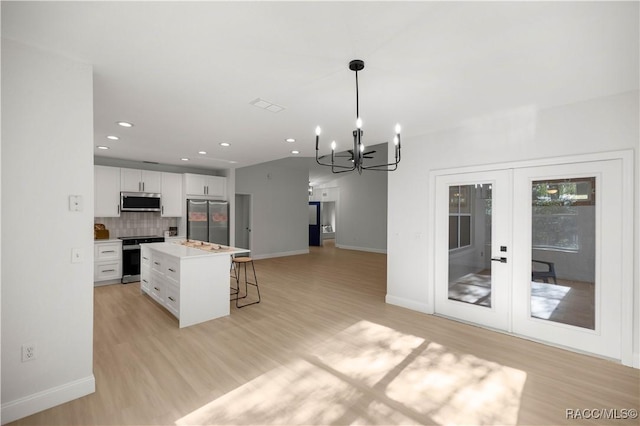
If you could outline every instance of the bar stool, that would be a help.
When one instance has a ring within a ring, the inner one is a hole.
[[[231,269],[235,272],[233,277],[236,281],[236,287],[231,287],[231,296],[235,296],[231,301],[235,300],[237,309],[247,306],[260,303],[261,299],[254,263],[252,258],[244,256],[242,257],[236,257],[232,258],[232,262]],[[248,295],[248,284],[256,287],[258,298],[256,301],[239,305],[239,299],[245,299]],[[245,292],[244,296],[240,296],[240,283],[242,267],[244,267],[244,274]],[[251,264],[253,272],[254,280],[253,282],[248,281],[247,274],[247,264]]]

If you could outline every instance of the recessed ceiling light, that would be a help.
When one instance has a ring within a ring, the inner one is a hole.
[[[299,151],[295,150],[291,151],[292,154],[299,154]]]
[[[198,154],[202,155],[206,155],[208,153],[205,151],[199,151]]]
[[[118,121],[117,124],[120,126],[129,128],[134,126],[132,125],[134,124],[124,121]]]
[[[107,139],[114,140],[119,140],[119,137],[117,136],[112,135],[108,135],[107,138]]]
[[[97,146],[97,148],[102,150],[106,150],[110,149],[109,147],[105,146]]]
[[[287,137],[286,142],[291,143],[295,142],[295,139],[293,138],[288,138]]]
[[[221,145],[219,146],[228,147],[230,146],[230,144],[226,142],[223,142],[219,144]]]
[[[182,161],[189,161],[189,158],[181,158]]]

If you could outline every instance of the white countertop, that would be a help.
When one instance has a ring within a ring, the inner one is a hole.
[[[188,247],[176,242],[172,243],[164,242],[166,243],[155,243],[141,244],[146,247],[171,256],[181,258],[181,259],[188,258],[215,256],[223,256],[221,255],[229,256],[233,254],[250,252],[249,250],[241,248],[222,246],[225,247],[218,250],[205,250],[197,248]]]
[[[115,239],[94,239],[94,244],[103,243],[120,243],[123,241],[117,238],[113,238]]]

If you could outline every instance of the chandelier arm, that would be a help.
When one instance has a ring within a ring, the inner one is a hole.
[[[349,171],[353,170],[356,168],[353,166],[345,166],[334,164],[327,165],[331,167],[332,167],[332,171],[334,168],[346,169]]]
[[[354,170],[356,169],[354,168],[349,168],[345,170],[339,170],[337,171],[332,169],[332,173],[336,174],[350,172]]]
[[[318,152],[316,152],[316,160],[317,164],[324,166],[328,166],[331,167],[334,165],[330,164],[326,164],[321,162],[320,161],[318,157]]]
[[[397,163],[389,163],[391,164],[382,165],[378,165],[372,166],[362,167],[363,170],[376,171],[395,171],[397,168]],[[394,166],[392,168],[388,167],[390,166]]]

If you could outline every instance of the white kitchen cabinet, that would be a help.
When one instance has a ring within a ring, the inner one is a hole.
[[[222,200],[226,200],[226,192],[227,182],[225,177],[203,175],[191,174],[184,174],[185,192],[188,197],[192,196],[208,198]]]
[[[94,246],[94,286],[110,284],[121,282],[122,274],[122,240],[105,240],[103,241],[95,241]]]
[[[162,201],[161,216],[166,217],[181,217],[183,212],[183,207],[182,174],[162,172],[161,177]]]
[[[126,192],[138,192],[161,193],[161,173],[162,172],[121,168],[121,191]]]
[[[94,168],[94,217],[120,217],[120,179],[121,177],[120,168],[95,165]]]
[[[141,248],[141,261],[140,265],[141,271],[141,279],[140,281],[141,285],[141,289],[147,293],[150,293],[150,284],[151,280],[150,276],[151,272],[151,254],[148,249],[143,246]]]

